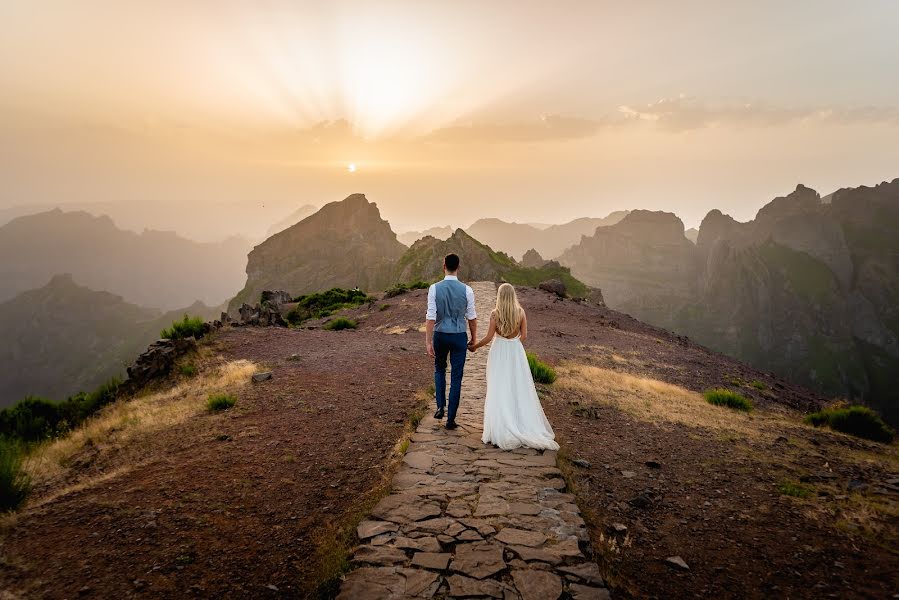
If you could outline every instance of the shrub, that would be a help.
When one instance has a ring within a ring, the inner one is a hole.
[[[31,483],[30,478],[23,469],[23,465],[25,457],[25,447],[21,442],[0,437],[0,511],[8,511],[18,508],[30,492]]]
[[[182,364],[178,367],[180,374],[187,377],[194,377],[197,373],[197,367],[192,363],[186,363]]]
[[[27,397],[13,406],[0,411],[0,435],[27,442],[39,441],[63,434],[115,400],[121,383],[119,379],[113,377],[90,393],[82,392],[59,402],[33,396]]]
[[[356,321],[343,317],[339,317],[332,320],[325,324],[324,328],[327,330],[332,330],[337,331],[347,329],[355,329],[359,326]]]
[[[398,283],[385,291],[384,298],[392,298],[406,293],[413,290],[420,289],[427,289],[430,285],[423,281],[419,280],[411,283]]]
[[[556,380],[557,375],[554,369],[547,364],[539,360],[535,354],[528,352],[527,357],[528,362],[534,381],[539,383],[550,384]]]
[[[214,393],[209,396],[207,402],[207,409],[211,412],[220,412],[232,408],[236,402],[236,398],[232,395],[224,393]]]
[[[160,336],[164,339],[178,339],[190,337],[200,338],[204,333],[204,320],[200,317],[190,317],[186,313],[180,321],[174,321],[171,327],[161,331]]]
[[[826,425],[833,429],[850,435],[884,443],[891,443],[895,433],[875,412],[866,407],[854,405],[846,407],[832,407],[810,414],[805,418],[805,422],[817,427]]]
[[[758,380],[753,380],[749,385],[754,388],[762,391],[766,389],[767,389],[767,385],[762,382]]]
[[[793,497],[806,498],[813,496],[813,491],[804,485],[788,481],[784,481],[777,484],[777,489],[781,494]]]
[[[714,405],[727,407],[742,411],[749,412],[753,409],[753,404],[748,398],[736,392],[722,388],[707,390],[704,394],[706,401]]]
[[[381,311],[382,312],[390,308],[390,305],[388,304],[382,304],[381,306],[380,304],[379,311]]]
[[[311,294],[297,297],[295,301],[298,305],[287,313],[286,320],[292,325],[297,326],[307,319],[326,317],[336,311],[361,305],[373,300],[370,296],[359,290],[350,290],[338,288],[333,288],[325,292]]]

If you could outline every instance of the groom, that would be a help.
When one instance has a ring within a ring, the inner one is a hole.
[[[456,254],[447,254],[444,259],[443,269],[445,274],[444,279],[430,286],[428,292],[426,322],[426,346],[428,355],[435,359],[435,383],[437,410],[434,417],[441,420],[444,416],[444,409],[446,402],[446,378],[447,356],[449,355],[451,367],[451,378],[446,429],[453,429],[457,427],[455,419],[459,403],[464,365],[469,342],[466,329],[471,330],[471,339],[476,341],[477,322],[475,308],[475,300],[472,288],[460,282],[457,276],[460,260]]]

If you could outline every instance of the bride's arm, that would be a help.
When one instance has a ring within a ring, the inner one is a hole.
[[[496,330],[495,316],[492,312],[487,332],[484,338],[482,338],[478,343],[470,345],[470,350],[474,351],[490,342],[493,338]]]
[[[522,308],[522,314],[520,328],[520,339],[522,342],[526,340],[528,333],[526,312]]]

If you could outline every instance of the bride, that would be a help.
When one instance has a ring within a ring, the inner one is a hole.
[[[482,340],[468,347],[473,352],[496,338],[489,351],[487,365],[487,391],[484,410],[484,418],[482,439],[484,443],[492,443],[502,449],[509,450],[521,447],[556,450],[560,447],[554,440],[554,434],[540,403],[522,342],[527,336],[527,321],[525,311],[519,304],[516,293],[512,285],[505,283],[498,288],[496,306],[491,315],[488,331]]]

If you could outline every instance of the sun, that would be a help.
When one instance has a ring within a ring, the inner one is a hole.
[[[354,163],[349,163],[347,166],[347,171],[350,173],[355,173],[357,170],[357,165]]]

